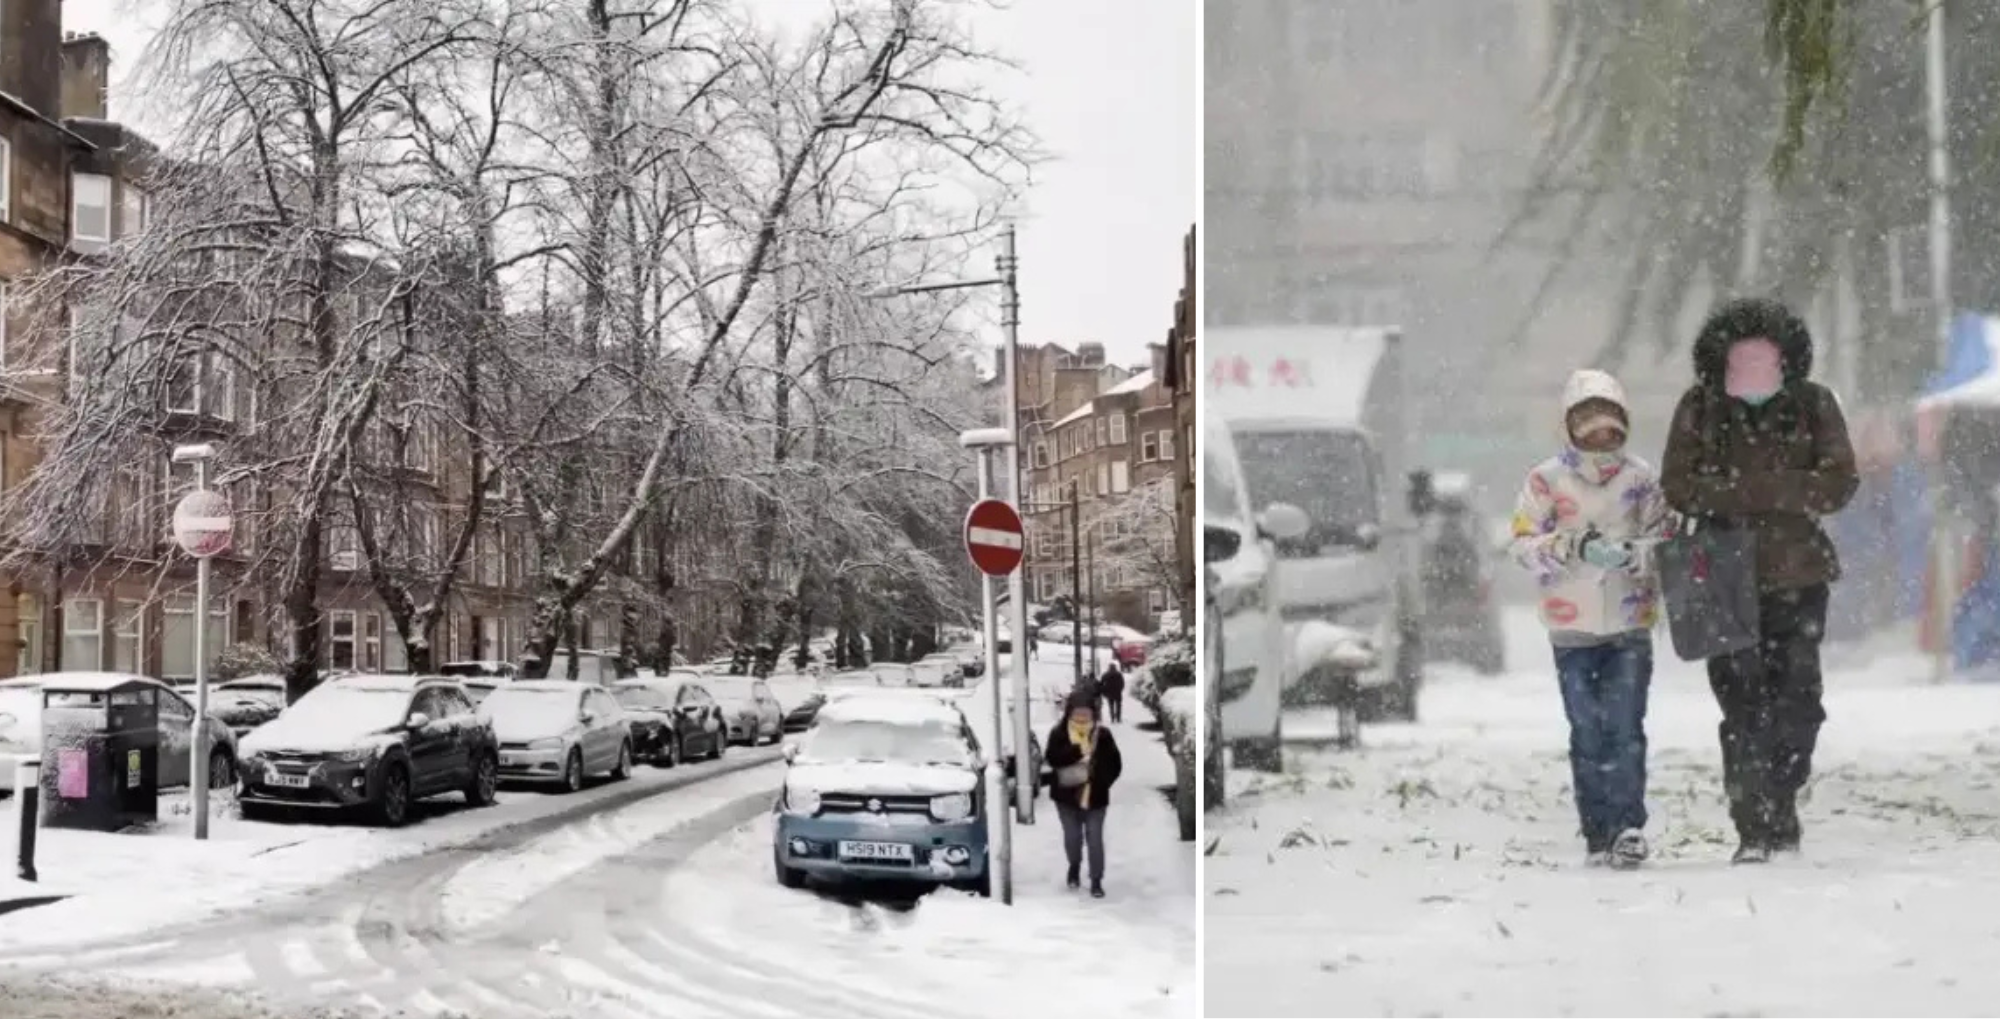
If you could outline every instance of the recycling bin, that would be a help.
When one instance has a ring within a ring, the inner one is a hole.
[[[157,687],[141,679],[110,675],[52,676],[42,687],[41,823],[45,827],[111,832],[157,820],[159,732]]]

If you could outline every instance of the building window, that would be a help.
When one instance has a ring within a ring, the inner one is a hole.
[[[123,188],[122,201],[122,236],[130,237],[139,234],[145,229],[149,207],[149,198],[145,191],[127,183]]]
[[[359,569],[361,564],[360,538],[358,528],[351,525],[340,524],[330,528],[328,536],[329,564],[332,569],[338,571],[354,571]]]
[[[382,659],[382,626],[381,615],[374,613],[367,613],[360,617],[363,624],[363,635],[361,669],[372,674],[381,671]]]
[[[0,367],[11,367],[11,362],[8,348],[9,332],[9,319],[11,311],[9,304],[9,283],[5,280],[0,278]]]
[[[0,223],[9,220],[11,215],[12,156],[10,141],[4,138],[0,138]]]
[[[63,625],[64,635],[62,661],[63,669],[71,671],[94,671],[103,669],[103,603],[97,599],[70,599],[65,601],[63,608]]]
[[[1130,491],[1129,464],[1123,460],[1117,460],[1110,465],[1111,485],[1111,491],[1115,494],[1121,494]]]
[[[1148,593],[1149,611],[1155,615],[1165,612],[1168,607],[1168,600],[1167,593],[1161,588],[1151,588]]]
[[[356,612],[349,610],[336,610],[329,613],[330,632],[329,649],[329,669],[337,671],[355,669],[357,656],[356,639]]]
[[[144,603],[136,601],[116,601],[114,608],[113,649],[113,670],[126,673],[143,674],[144,656],[143,633]]]
[[[1140,436],[1140,462],[1152,462],[1160,459],[1160,438],[1169,434],[1167,433],[1142,432]]]
[[[1175,454],[1173,433],[1170,428],[1159,431],[1159,460],[1174,460]]]
[[[384,636],[383,657],[384,671],[391,673],[406,673],[409,669],[406,647],[400,633],[392,629],[387,629]]]
[[[211,352],[208,356],[209,375],[206,381],[214,383],[204,388],[213,391],[203,393],[207,412],[218,420],[231,421],[235,420],[236,390],[236,366],[227,356]]]
[[[1045,468],[1049,466],[1050,456],[1047,443],[1038,441],[1033,446],[1033,465],[1037,468]]]
[[[41,605],[37,597],[24,594],[17,598],[18,639],[19,643],[16,675],[30,675],[43,672],[42,653]]]
[[[1114,445],[1124,445],[1128,442],[1126,417],[1121,410],[1112,414],[1109,418],[1109,442]]]
[[[1109,434],[1108,430],[1109,426],[1108,419],[1104,418],[1099,418],[1096,423],[1095,429],[1097,445],[1104,445],[1108,443],[1109,439]]]
[[[162,673],[165,678],[192,678],[194,674],[195,611],[192,598],[170,599],[164,607],[162,633]],[[226,645],[228,633],[228,610],[226,604],[210,605],[205,649],[211,669]]]
[[[80,251],[98,251],[110,243],[112,230],[112,179],[103,175],[76,173],[72,175],[71,246]]]
[[[1100,496],[1108,494],[1110,487],[1110,474],[1108,465],[1100,463],[1097,468],[1096,477],[1096,494]]]

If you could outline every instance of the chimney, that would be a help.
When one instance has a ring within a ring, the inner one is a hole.
[[[1149,344],[1150,369],[1154,374],[1157,383],[1164,385],[1168,377],[1168,347],[1163,344]]]
[[[1105,350],[1102,343],[1084,343],[1079,345],[1077,356],[1077,363],[1079,367],[1102,367],[1106,362]]]
[[[59,53],[61,22],[61,0],[10,0],[0,4],[0,89],[20,99],[39,112],[52,116],[56,113],[59,94],[57,83],[61,72]]]
[[[110,55],[109,43],[96,33],[65,33],[61,49],[61,92],[60,118],[108,119],[108,90]]]

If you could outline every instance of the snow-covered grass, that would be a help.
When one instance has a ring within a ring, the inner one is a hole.
[[[1195,1016],[1195,844],[1178,842],[1174,812],[1157,790],[1173,782],[1173,766],[1153,735],[1127,725],[1114,728],[1127,762],[1107,816],[1108,899],[1097,901],[1063,887],[1064,856],[1054,808],[1045,797],[1038,802],[1036,825],[1014,827],[1015,901],[1011,907],[958,892],[935,892],[910,912],[777,886],[770,871],[771,821],[763,817],[704,849],[669,879],[670,909],[698,925],[700,934],[724,950],[783,961],[793,973],[838,975],[844,985],[956,1017],[1014,1017],[1049,1009],[1104,1018]],[[1055,661],[1035,667],[1037,686],[1061,685],[1067,672]],[[1034,720],[1039,732],[1054,724],[1054,706],[1037,698]]]
[[[240,820],[235,814],[232,796],[221,794],[211,805],[210,838],[202,842],[192,838],[193,819],[185,792],[162,796],[159,823],[151,832],[118,834],[44,829],[37,840],[38,883],[9,882],[0,895],[71,894],[65,901],[0,915],[0,949],[37,950],[133,934],[316,889],[371,866],[471,841],[498,828],[546,816],[599,799],[662,784],[704,764],[669,770],[642,768],[628,782],[607,784],[573,796],[504,790],[493,808],[467,809],[452,796],[419,805],[419,821],[399,831],[311,818],[292,824]],[[16,844],[11,802],[0,809],[7,821],[0,845],[12,867]]]
[[[1981,1014],[2000,998],[2000,972],[1989,964],[2000,923],[2000,700],[1984,687],[1912,685],[1907,656],[1872,656],[1876,669],[1829,672],[1828,720],[1805,815],[1806,855],[1758,869],[1729,866],[1734,843],[1719,775],[1715,709],[1700,667],[1674,661],[1662,637],[1650,716],[1653,863],[1637,874],[1584,870],[1571,797],[1562,710],[1536,630],[1516,626],[1512,677],[1482,681],[1457,673],[1426,689],[1422,725],[1372,728],[1366,750],[1347,754],[1289,748],[1284,776],[1232,775],[1231,806],[1208,819],[1216,848],[1207,861],[1206,1002],[1209,1015],[1678,1015]],[[1327,721],[1287,717],[1288,733]]]

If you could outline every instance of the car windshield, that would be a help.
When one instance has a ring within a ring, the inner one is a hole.
[[[942,722],[850,720],[822,720],[802,742],[798,759],[817,762],[891,762],[958,765],[966,763],[969,750],[959,726]]]
[[[612,691],[615,698],[623,706],[629,710],[633,709],[659,711],[671,710],[673,703],[672,697],[667,693],[648,687],[618,687]]]
[[[554,735],[563,732],[577,721],[581,689],[550,689],[509,686],[497,689],[480,704],[480,712],[491,719],[497,732],[503,737],[528,737]]]
[[[1368,445],[1361,433],[1349,431],[1306,430],[1239,433],[1235,437],[1252,503],[1260,507],[1282,502],[1303,509],[1312,527],[1296,547],[1314,551],[1329,545],[1353,545],[1360,542],[1362,527],[1379,527],[1378,501]]]
[[[711,689],[711,693],[715,700],[725,707],[734,708],[744,708],[755,707],[755,696],[749,688],[718,685]]]
[[[469,682],[464,684],[464,688],[475,704],[482,704],[497,688],[497,684],[487,683]]]
[[[489,676],[498,674],[499,670],[495,664],[483,662],[458,662],[445,664],[438,669],[438,675],[449,677]]]
[[[412,694],[409,690],[324,685],[303,697],[284,712],[283,717],[288,724],[332,738],[357,737],[385,731],[400,725],[406,720]]]

